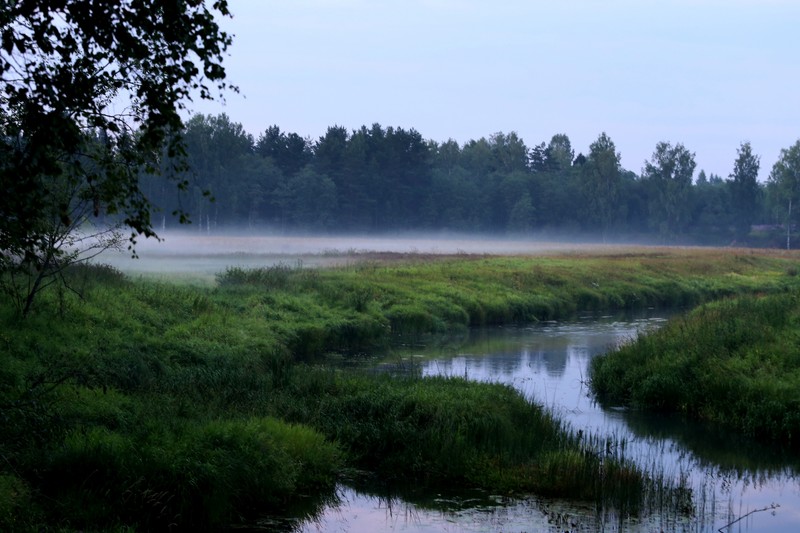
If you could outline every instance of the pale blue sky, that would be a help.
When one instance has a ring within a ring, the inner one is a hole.
[[[236,37],[226,62],[230,82],[240,86],[241,95],[227,94],[226,105],[199,103],[193,107],[202,113],[226,113],[256,137],[270,125],[316,139],[332,124],[352,129],[373,123],[417,129],[425,139],[465,141],[516,130],[530,148],[560,132],[569,135],[576,152],[583,152],[605,130],[621,152],[623,166],[638,173],[658,141],[680,142],[696,154],[697,168],[728,177],[740,142],[749,140],[761,160],[761,180],[766,178],[780,151],[800,139],[800,2],[793,0],[563,0],[557,1],[395,0],[229,0],[234,17],[223,24]]]

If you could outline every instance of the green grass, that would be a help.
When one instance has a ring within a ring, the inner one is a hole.
[[[800,434],[800,297],[796,290],[785,294],[737,297],[704,305],[686,316],[675,318],[663,329],[593,361],[591,371],[591,386],[603,401],[629,405],[641,409],[683,413],[695,418],[721,424],[747,435],[798,447]]]
[[[161,529],[177,523],[180,529],[213,529],[300,504],[332,497],[335,480],[351,471],[367,471],[382,478],[431,484],[463,484],[501,491],[526,491],[594,501],[635,510],[653,480],[620,457],[604,462],[602,477],[595,443],[573,436],[550,413],[506,387],[454,379],[392,378],[338,370],[325,362],[327,354],[350,357],[381,353],[399,335],[453,333],[471,326],[569,317],[579,311],[691,305],[725,296],[752,293],[782,293],[800,286],[799,277],[787,274],[793,259],[776,255],[727,252],[645,250],[604,256],[408,258],[401,262],[373,262],[320,270],[280,267],[250,271],[232,269],[220,275],[215,288],[128,278],[106,267],[80,267],[67,274],[82,298],[69,293],[45,292],[31,317],[21,321],[8,301],[0,301],[0,529],[120,529]]]

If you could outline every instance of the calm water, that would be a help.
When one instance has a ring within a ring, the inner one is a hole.
[[[603,409],[589,396],[587,370],[590,359],[666,321],[658,317],[624,319],[588,317],[577,321],[545,324],[521,328],[500,328],[474,331],[457,343],[446,346],[405,346],[384,368],[420,368],[423,375],[444,375],[511,384],[527,396],[549,407],[576,430],[624,439],[627,456],[654,473],[660,473],[675,481],[682,480],[693,489],[695,516],[652,516],[622,523],[613,517],[597,517],[593,509],[568,502],[538,499],[510,500],[489,494],[461,493],[395,497],[372,494],[344,486],[338,487],[339,504],[326,507],[316,518],[297,527],[302,532],[351,532],[390,531],[423,532],[534,531],[719,531],[800,531],[800,485],[796,476],[797,461],[772,449],[753,444],[715,430],[672,418],[647,416],[619,409]]]

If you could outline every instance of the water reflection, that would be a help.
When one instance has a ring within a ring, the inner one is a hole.
[[[502,531],[581,532],[612,531],[675,531],[688,532],[697,530],[693,522],[684,517],[650,516],[644,521],[628,518],[623,519],[610,513],[599,514],[592,504],[570,502],[534,497],[523,499],[513,499],[498,495],[482,494],[475,490],[471,495],[463,493],[423,495],[404,493],[400,496],[388,496],[379,492],[364,491],[343,486],[340,491],[340,504],[329,508],[317,517],[300,525],[297,531],[308,533],[403,531],[417,533],[473,533]]]
[[[396,371],[414,371],[426,376],[441,375],[510,384],[535,401],[546,405],[574,428],[589,434],[612,436],[624,443],[626,456],[636,461],[654,476],[661,475],[672,481],[684,480],[692,490],[695,513],[691,518],[652,515],[640,523],[599,516],[573,503],[532,499],[492,505],[478,505],[456,510],[431,506],[406,495],[399,498],[341,487],[341,506],[328,508],[315,522],[302,525],[302,531],[490,531],[503,530],[536,531],[615,530],[634,531],[783,531],[800,529],[800,486],[797,481],[798,459],[785,451],[749,441],[714,428],[674,417],[649,415],[618,409],[604,409],[589,396],[587,369],[591,358],[634,338],[637,334],[663,324],[666,318],[647,316],[630,318],[593,317],[567,323],[550,323],[522,328],[495,328],[472,331],[455,343],[401,346],[383,367]],[[386,516],[388,501],[392,511]]]

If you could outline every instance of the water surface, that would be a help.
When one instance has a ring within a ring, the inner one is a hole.
[[[711,428],[673,417],[647,415],[613,407],[605,409],[592,399],[588,386],[587,368],[591,359],[651,328],[658,327],[666,321],[663,315],[630,318],[586,317],[574,321],[545,323],[526,327],[502,327],[472,331],[459,342],[440,345],[434,342],[400,347],[394,356],[380,365],[389,371],[414,369],[426,376],[443,375],[511,384],[528,397],[550,408],[577,431],[611,437],[624,444],[626,456],[638,462],[648,471],[692,488],[694,514],[658,513],[635,520],[620,521],[616,516],[598,516],[593,508],[581,504],[537,498],[509,500],[497,495],[429,495],[427,499],[389,496],[343,486],[339,488],[340,504],[327,507],[319,516],[300,525],[301,532],[343,532],[392,531],[423,532],[522,531],[732,531],[772,532],[800,530],[800,486],[796,477],[797,459],[778,451]]]

